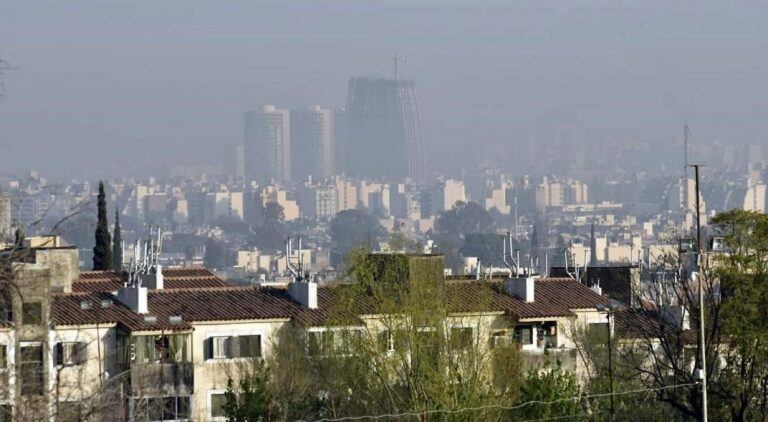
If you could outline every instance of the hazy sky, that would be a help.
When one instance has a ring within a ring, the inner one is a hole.
[[[696,139],[755,143],[768,131],[768,24],[768,3],[637,1],[471,2],[427,1],[166,1],[60,1],[0,0],[0,48],[5,59],[20,67],[4,76],[6,98],[0,99],[0,173],[36,168],[56,175],[104,176],[129,174],[175,162],[220,162],[225,151],[242,138],[242,112],[268,102],[291,108],[312,103],[343,106],[348,78],[360,75],[392,75],[392,54],[408,55],[400,74],[416,81],[422,106],[426,147],[433,168],[456,167],[456,153],[466,149],[477,155],[508,146],[556,118],[577,122],[584,138],[670,142],[679,137],[683,120],[690,121]]]

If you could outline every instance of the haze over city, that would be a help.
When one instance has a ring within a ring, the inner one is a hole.
[[[768,118],[768,31],[766,2],[580,1],[248,1],[242,0],[0,1],[0,422],[163,421],[546,421],[768,421]]]
[[[547,143],[553,131],[567,130],[574,141],[616,144],[643,142],[664,145],[680,140],[683,121],[692,125],[694,138],[702,142],[760,143],[768,126],[761,113],[768,99],[755,93],[766,88],[768,30],[761,20],[768,10],[762,1],[727,4],[719,2],[536,2],[339,2],[222,1],[110,2],[7,1],[0,4],[0,50],[4,59],[18,68],[4,76],[5,96],[0,102],[0,166],[15,172],[40,167],[60,176],[141,175],[174,163],[204,163],[219,166],[233,144],[242,141],[242,113],[266,103],[294,109],[312,103],[336,108],[344,105],[348,78],[359,76],[392,77],[394,53],[408,58],[400,67],[401,76],[416,81],[423,116],[424,142],[429,170],[452,173],[473,168],[511,145],[536,137],[536,142]]]

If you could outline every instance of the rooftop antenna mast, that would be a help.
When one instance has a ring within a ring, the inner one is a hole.
[[[507,268],[511,271],[512,276],[517,276],[519,272],[519,250],[518,253],[518,258],[516,259],[513,255],[513,241],[512,234],[508,232],[506,236],[503,237],[503,262]],[[507,239],[509,242],[509,253],[507,253]]]
[[[407,57],[396,54],[393,56],[394,72],[394,80],[397,81],[398,79],[398,68],[399,62],[407,62]]]
[[[285,242],[286,248],[286,265],[288,269],[295,281],[309,280],[309,275],[304,273],[302,252],[301,248],[302,246],[302,242],[301,237],[298,237],[298,242],[299,248],[297,261],[298,263],[298,267],[294,266],[291,260],[292,255],[293,251],[293,237],[288,237]]]
[[[11,65],[7,61],[2,58],[2,55],[0,51],[0,76],[4,75],[5,71],[18,69],[15,67]],[[4,82],[0,80],[0,97],[4,97],[5,87]]]
[[[690,129],[686,121],[684,125],[683,148],[683,170],[684,168],[683,177],[687,185],[688,175],[688,169],[689,165],[688,160],[688,146],[690,134]]]

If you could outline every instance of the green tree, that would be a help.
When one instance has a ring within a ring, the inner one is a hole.
[[[233,422],[249,422],[268,421],[272,419],[272,403],[273,399],[268,385],[269,379],[269,370],[262,359],[251,363],[255,366],[254,373],[247,376],[242,377],[238,384],[238,388],[235,388],[235,384],[231,377],[228,381],[227,388],[225,395],[226,401],[224,405],[224,410],[228,421]]]
[[[121,226],[120,228],[119,213],[116,207],[115,212],[115,224],[113,232],[113,243],[112,247],[113,259],[114,270],[118,272],[122,271],[123,256],[122,243]]]
[[[93,270],[108,270],[113,269],[111,245],[111,237],[107,220],[106,199],[104,184],[100,180],[97,207],[97,223],[95,233],[95,244],[93,250]]]
[[[227,250],[222,243],[211,238],[208,238],[205,243],[204,266],[208,268],[223,268],[227,266]]]
[[[457,271],[462,265],[462,254],[461,249],[465,243],[468,234],[491,234],[497,232],[491,214],[476,202],[464,202],[458,201],[452,209],[441,213],[436,220],[434,234],[438,252],[445,254],[447,266]]]
[[[470,317],[451,315],[451,324],[446,324],[446,317],[457,304],[454,298],[446,296],[442,281],[443,262],[439,259],[387,254],[355,254],[348,282],[333,287],[334,303],[325,325],[337,328],[332,331],[308,332],[300,326],[290,326],[281,331],[270,366],[274,371],[274,397],[286,397],[284,419],[303,419],[456,409],[487,405],[512,405],[516,400],[522,373],[521,357],[515,344],[488,347],[488,338],[484,338],[477,321]],[[507,420],[506,413],[495,408],[456,416],[445,415],[445,420]],[[487,306],[492,292],[488,290],[467,301],[463,299],[461,306]],[[361,325],[359,316],[364,312],[377,314],[376,321]]]
[[[516,418],[528,420],[542,420],[559,418],[571,416],[577,418],[583,414],[579,400],[571,398],[579,397],[579,384],[574,374],[563,370],[559,366],[548,368],[536,368],[529,371],[522,384],[519,402],[524,403],[532,402],[515,411]],[[551,404],[540,404],[535,402],[556,402]]]
[[[719,317],[725,341],[719,355],[725,364],[717,370],[710,390],[723,401],[732,421],[759,420],[768,420],[768,311],[768,224],[768,215],[755,212],[736,210],[717,215],[713,220],[723,237],[726,253],[715,257],[714,275],[720,282],[723,301],[718,314],[709,313],[710,319]]]
[[[365,246],[369,251],[384,235],[384,230],[376,219],[366,212],[356,209],[340,211],[330,222],[329,226],[329,230],[333,246],[331,253],[332,262],[334,266],[338,267],[342,264],[344,259],[350,251],[361,246]]]
[[[282,206],[275,202],[269,202],[263,210],[261,223],[254,230],[253,242],[260,250],[271,252],[282,249],[287,233],[284,221],[284,212]]]

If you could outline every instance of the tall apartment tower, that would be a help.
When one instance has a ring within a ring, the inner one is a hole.
[[[11,238],[11,204],[10,197],[6,194],[0,191],[0,243]]]
[[[292,178],[296,181],[306,180],[310,176],[315,179],[323,179],[334,174],[334,158],[335,153],[334,142],[334,119],[333,112],[329,109],[322,108],[317,104],[304,109],[291,111],[291,160]]]
[[[248,111],[245,116],[244,144],[245,148],[245,168],[247,179],[261,182],[267,179],[284,180],[291,180],[291,149],[290,112],[286,109],[278,109],[272,105],[266,105],[257,111]]]
[[[348,175],[369,178],[384,178],[390,180],[401,180],[407,177],[417,184],[423,184],[425,179],[422,126],[417,97],[413,81],[402,80],[361,78],[354,78],[349,81],[346,107],[347,129],[345,136],[347,155],[345,169]]]

